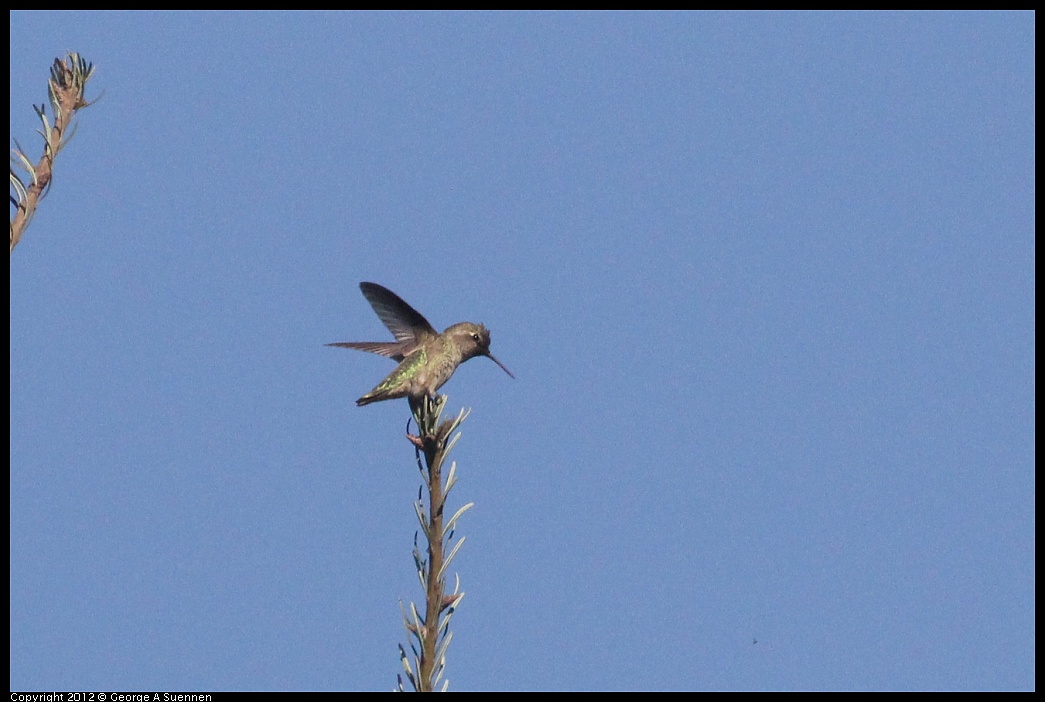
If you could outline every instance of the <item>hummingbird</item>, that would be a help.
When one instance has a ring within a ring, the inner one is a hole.
[[[415,402],[426,396],[434,396],[437,390],[448,381],[461,363],[477,356],[486,356],[492,360],[511,377],[515,377],[490,351],[490,332],[484,325],[465,322],[454,324],[440,334],[422,315],[389,289],[372,282],[361,282],[361,291],[385,326],[392,332],[396,340],[385,342],[337,342],[326,345],[370,352],[396,360],[400,364],[371,391],[357,400],[357,405],[362,406],[375,402],[406,397]]]

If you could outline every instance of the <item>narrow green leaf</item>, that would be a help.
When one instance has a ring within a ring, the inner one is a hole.
[[[474,502],[470,502],[458,509],[456,513],[448,520],[444,528],[444,534],[454,529],[455,524],[458,518],[469,509],[474,506]]]

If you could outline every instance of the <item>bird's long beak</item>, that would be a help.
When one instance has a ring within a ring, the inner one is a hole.
[[[485,355],[496,363],[500,367],[511,377],[514,379],[515,377],[499,360],[494,357],[491,353],[487,352]]]

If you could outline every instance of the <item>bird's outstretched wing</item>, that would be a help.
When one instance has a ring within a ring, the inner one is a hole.
[[[360,289],[380,319],[396,338],[395,342],[339,342],[326,345],[367,351],[390,358],[399,362],[412,353],[425,341],[439,334],[424,317],[401,298],[390,290],[376,283],[361,282]]]
[[[385,326],[392,332],[398,342],[419,342],[438,333],[424,317],[401,298],[390,290],[376,283],[362,282],[360,286],[361,291]]]

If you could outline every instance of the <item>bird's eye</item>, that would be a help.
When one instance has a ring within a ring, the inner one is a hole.
[[[481,339],[480,338],[479,334],[475,333],[473,333],[472,336],[473,340],[477,342]]]

